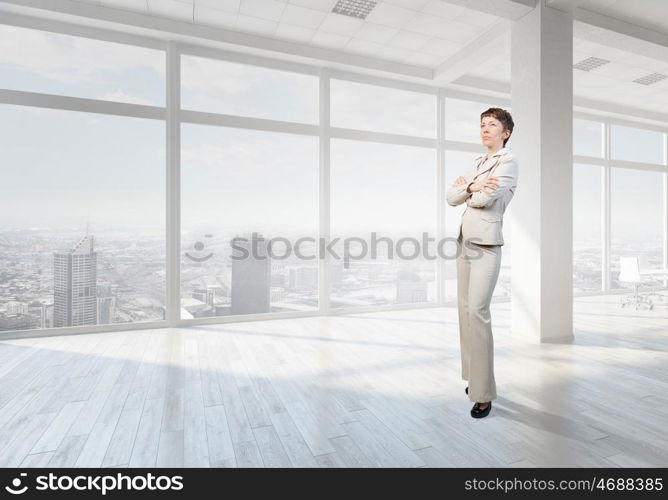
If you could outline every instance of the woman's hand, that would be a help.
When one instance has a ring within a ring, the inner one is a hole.
[[[474,183],[469,188],[471,192],[482,191],[488,194],[490,194],[497,188],[498,184],[498,178],[494,176],[491,176],[484,179],[480,179]]]
[[[458,186],[464,184],[468,183],[467,182],[466,178],[462,176],[459,176],[454,182],[452,186],[453,187]]]

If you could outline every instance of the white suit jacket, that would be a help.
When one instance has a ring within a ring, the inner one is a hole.
[[[481,155],[476,159],[474,167],[469,174],[465,176],[467,182],[461,185],[452,187],[447,191],[446,198],[449,205],[454,206],[466,203],[467,207],[463,214],[459,230],[459,235],[465,241],[470,239],[474,243],[489,245],[504,245],[502,230],[503,215],[507,206],[514,195],[517,186],[518,176],[518,163],[515,155],[509,148],[502,148],[483,162],[485,155]],[[486,178],[493,175],[498,178],[497,188],[490,194],[482,191],[467,194],[466,189],[469,183],[482,178]]]

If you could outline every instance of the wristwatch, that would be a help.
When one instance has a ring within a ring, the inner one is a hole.
[[[474,184],[474,182],[472,182],[468,184],[466,190],[467,193],[472,193],[472,191],[470,191],[470,186]]]

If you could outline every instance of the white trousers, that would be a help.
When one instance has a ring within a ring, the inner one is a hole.
[[[491,299],[498,279],[502,253],[500,245],[479,245],[469,242],[470,248],[462,243],[462,238],[460,234],[458,241],[460,253],[456,260],[457,276],[459,326],[461,354],[461,369],[462,379],[469,382],[469,400],[476,402],[487,402],[497,398],[494,370],[494,358],[490,308]]]

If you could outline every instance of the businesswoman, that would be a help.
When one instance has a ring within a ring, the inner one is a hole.
[[[515,154],[505,146],[515,126],[510,113],[500,108],[490,108],[481,114],[480,133],[482,144],[487,148],[487,154],[477,158],[471,171],[466,177],[458,177],[448,191],[446,197],[450,206],[468,205],[462,215],[458,239],[458,254],[456,263],[458,284],[458,312],[460,339],[462,379],[469,382],[466,391],[470,400],[475,402],[470,415],[475,418],[483,418],[489,414],[493,401],[497,397],[494,373],[493,339],[491,326],[490,303],[498,278],[502,254],[501,247],[504,243],[502,233],[503,215],[517,187],[518,166]]]

